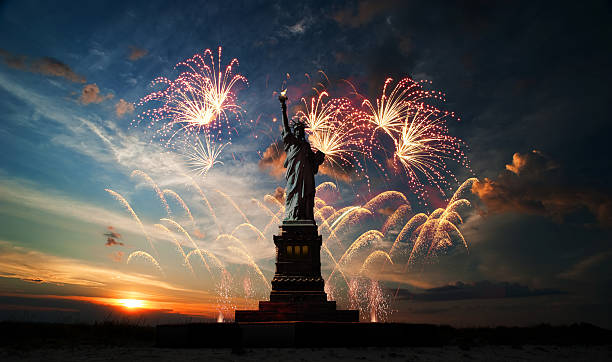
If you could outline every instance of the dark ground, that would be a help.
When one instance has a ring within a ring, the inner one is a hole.
[[[445,326],[432,326],[441,329],[441,340],[426,346],[304,348],[244,348],[238,345],[232,348],[171,349],[155,347],[155,327],[113,323],[85,325],[4,322],[0,324],[0,361],[74,361],[78,360],[95,361],[137,361],[141,360],[182,361],[194,360],[221,361],[244,360],[248,361],[267,360],[272,361],[281,360],[370,361],[377,360],[432,361],[442,360],[453,361],[530,360],[553,361],[612,361],[612,332],[587,324],[554,327],[545,325],[527,328],[483,328],[457,329]]]

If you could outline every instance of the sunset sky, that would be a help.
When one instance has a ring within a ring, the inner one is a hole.
[[[269,295],[268,283],[274,273],[273,215],[280,209],[272,200],[283,185],[281,155],[271,151],[280,137],[277,92],[288,86],[289,113],[296,114],[300,97],[310,97],[311,86],[323,81],[333,97],[348,96],[347,80],[362,97],[375,102],[387,78],[429,80],[428,88],[445,93],[447,102],[435,104],[459,116],[448,120],[449,135],[460,138],[470,167],[447,159],[451,174],[444,195],[424,179],[425,199],[420,199],[400,166],[394,168],[390,159],[379,160],[387,174],[366,161],[364,173],[323,169],[316,183],[335,182],[338,191],[320,196],[336,210],[349,206],[363,206],[376,195],[391,190],[404,194],[412,215],[443,207],[463,181],[476,177],[459,196],[470,202],[457,225],[467,245],[458,242],[436,257],[411,268],[376,264],[377,272],[371,275],[386,296],[384,320],[449,324],[458,326],[588,322],[612,329],[612,202],[609,139],[612,129],[609,118],[612,18],[609,2],[539,4],[512,2],[466,1],[447,2],[367,1],[348,2],[228,1],[185,2],[180,6],[164,1],[84,2],[5,1],[0,2],[0,320],[100,321],[138,315],[152,323],[200,318],[212,319],[235,308],[254,308]],[[222,46],[222,66],[237,58],[236,72],[245,76],[249,84],[236,87],[237,100],[244,112],[217,165],[204,177],[193,171],[179,148],[167,147],[144,123],[134,127],[133,120],[147,108],[136,103],[154,89],[150,81],[160,76],[175,79],[181,71],[174,66],[195,54]],[[370,229],[380,230],[387,218],[399,207],[396,199],[372,209],[367,219],[346,227],[332,253],[337,261],[356,237]],[[176,243],[188,254],[196,245],[217,257],[229,274],[218,272],[211,256],[206,264],[193,252],[187,265]],[[340,279],[333,282],[338,288],[334,296],[344,309],[350,306]],[[143,224],[142,229],[112,191],[125,198]],[[390,231],[377,247],[388,251],[398,230]],[[159,267],[137,255],[128,263],[128,255],[140,250],[156,258]],[[324,279],[331,274],[334,262],[322,254]],[[155,181],[168,205],[169,213],[145,176]],[[194,216],[192,221],[174,195],[179,195]],[[347,277],[355,276],[360,267],[346,264]]]

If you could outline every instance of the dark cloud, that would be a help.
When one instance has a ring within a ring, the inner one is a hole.
[[[149,53],[146,49],[144,49],[134,46],[130,46],[129,49],[130,49],[130,53],[128,57],[129,61],[135,61],[142,58]]]
[[[125,244],[122,242],[120,242],[115,239],[111,237],[107,237],[107,240],[105,244],[107,246],[119,245],[122,246]]]
[[[110,93],[106,95],[102,95],[99,88],[96,83],[85,85],[79,98],[80,102],[85,105],[93,103],[100,103],[108,99],[113,98],[113,94]]]
[[[479,299],[517,298],[550,295],[565,294],[565,292],[555,289],[532,289],[526,286],[516,283],[500,282],[484,281],[469,283],[458,282],[449,285],[427,289],[421,292],[413,293],[406,290],[400,290],[398,296],[400,299],[404,299],[422,301],[449,301],[456,300]]]
[[[16,55],[0,48],[0,56],[5,64],[11,68],[50,76],[61,77],[76,83],[85,83],[85,77],[82,76],[76,73],[67,65],[56,59],[48,57],[45,57],[37,59],[30,59],[24,55]]]
[[[123,246],[125,244],[117,239],[121,239],[121,234],[117,233],[112,226],[107,227],[108,231],[103,235],[107,237],[105,245],[108,246],[112,246],[116,245]],[[121,254],[120,257],[122,256]]]
[[[0,56],[5,64],[10,67],[14,69],[23,70],[27,70],[27,57],[22,55],[15,55],[3,49],[0,49]]]
[[[387,12],[401,1],[396,0],[361,0],[356,5],[352,5],[336,12],[332,17],[341,25],[351,27],[359,27],[367,24],[377,17]]]
[[[599,225],[607,227],[612,226],[612,196],[608,193],[593,189],[586,186],[568,184],[561,168],[554,162],[537,150],[524,154],[515,153],[511,164],[505,166],[506,170],[502,171],[495,179],[486,178],[482,181],[473,182],[472,191],[485,203],[488,213],[495,213],[514,212],[547,215],[560,223],[568,216],[586,210],[594,217]]]
[[[62,77],[67,79],[73,82],[80,83],[85,83],[85,77],[79,75],[74,72],[70,67],[63,63],[53,58],[46,57],[41,59],[34,61],[32,65],[32,69],[36,72],[46,75]]]

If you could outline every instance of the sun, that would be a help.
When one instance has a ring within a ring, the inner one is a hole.
[[[145,306],[145,301],[141,300],[133,299],[120,299],[116,301],[118,304],[123,306],[129,309],[142,308]]]

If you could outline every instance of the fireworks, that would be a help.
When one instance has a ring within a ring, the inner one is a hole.
[[[192,144],[187,145],[192,148],[187,150],[188,161],[188,165],[201,176],[206,175],[213,166],[217,164],[223,164],[223,162],[218,159],[222,151],[230,143],[215,145],[208,134],[203,137],[205,142],[202,143],[201,138],[196,136],[196,141]]]
[[[402,126],[405,116],[410,108],[411,103],[408,99],[414,84],[410,84],[410,79],[406,78],[398,83],[389,96],[386,95],[387,86],[393,81],[389,77],[384,84],[382,94],[380,98],[376,99],[376,107],[368,100],[362,101],[362,106],[367,106],[370,112],[367,119],[376,126],[375,130],[380,129],[387,133],[389,136],[394,137],[394,133],[397,133]]]
[[[235,126],[230,123],[231,119],[240,120],[242,109],[238,104],[235,89],[240,84],[248,84],[247,79],[239,74],[234,74],[234,69],[238,64],[238,59],[233,59],[222,72],[221,61],[221,47],[218,47],[218,57],[216,63],[211,49],[205,50],[203,54],[196,54],[183,62],[179,62],[176,66],[186,69],[174,81],[164,77],[157,77],[153,82],[154,86],[160,84],[167,87],[162,90],[153,92],[142,98],[138,105],[141,106],[150,102],[158,102],[160,106],[146,111],[139,115],[137,122],[148,121],[147,127],[156,129],[160,137],[166,140],[166,145],[171,144],[175,136],[179,134],[197,134],[202,131],[220,136],[226,129],[230,135]]]
[[[461,159],[465,157],[460,149],[460,144],[457,138],[448,135],[448,130],[444,125],[445,118],[449,114],[435,109],[429,109],[419,106],[411,110],[402,127],[401,133],[395,141],[395,150],[394,157],[398,159],[412,180],[418,180],[420,174],[444,193],[439,183],[445,181],[447,175],[453,176],[446,166],[446,159]]]

